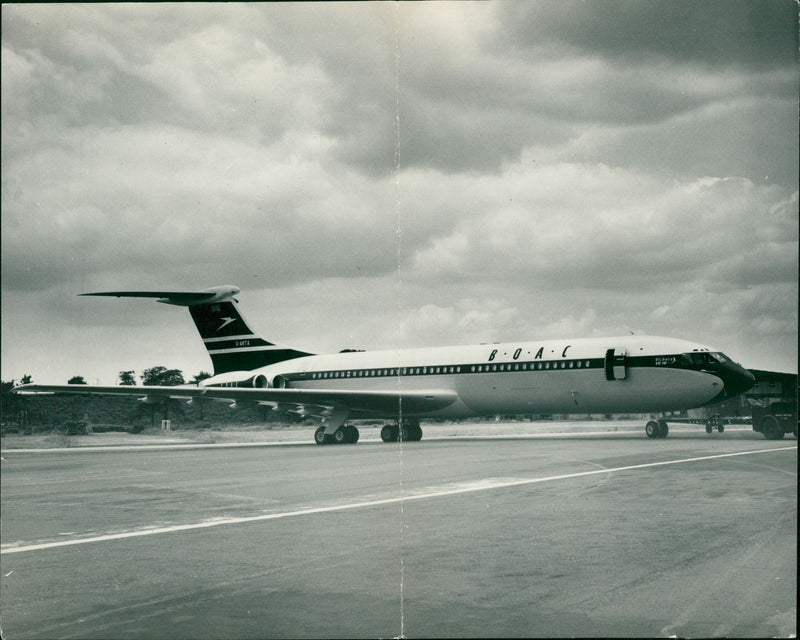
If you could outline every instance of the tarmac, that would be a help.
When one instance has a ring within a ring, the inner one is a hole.
[[[374,427],[365,428],[357,445],[316,446],[309,428],[262,432],[176,432],[146,435],[110,434],[2,438],[2,599],[0,609],[3,638],[189,638],[484,637],[789,637],[796,634],[797,440],[768,441],[745,425],[706,435],[702,425],[675,425],[667,439],[648,440],[640,423],[558,422],[475,425],[425,425],[422,442],[382,444]]]

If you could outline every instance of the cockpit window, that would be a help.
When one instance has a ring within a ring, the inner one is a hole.
[[[704,352],[694,352],[690,353],[685,353],[681,355],[681,364],[684,366],[701,366],[713,364],[721,364],[728,362],[728,358],[723,354],[718,352],[714,353]]]

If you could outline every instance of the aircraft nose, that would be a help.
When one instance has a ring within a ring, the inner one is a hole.
[[[754,386],[755,382],[755,377],[751,372],[736,364],[730,363],[725,369],[722,376],[724,384],[724,389],[726,397],[733,397],[744,393]]]

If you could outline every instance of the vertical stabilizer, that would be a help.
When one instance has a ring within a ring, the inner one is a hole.
[[[267,341],[255,334],[239,312],[236,302],[231,299],[219,302],[198,304],[189,306],[189,310],[213,363],[215,375],[231,371],[245,371],[287,360],[312,354],[276,345]]]
[[[80,295],[92,296],[156,298],[158,302],[188,307],[191,315],[212,361],[215,375],[232,371],[247,371],[279,362],[312,354],[273,344],[255,334],[240,313],[234,295],[240,292],[237,286],[225,285],[194,292],[179,291],[161,292],[149,291],[124,291],[89,293]]]

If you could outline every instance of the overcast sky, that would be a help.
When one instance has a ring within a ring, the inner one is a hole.
[[[238,284],[243,313],[267,339],[315,352],[643,333],[701,341],[751,368],[796,372],[798,339],[798,9],[794,1],[546,1],[534,2],[2,5],[2,378],[58,383],[80,374],[90,383],[114,384],[119,371],[162,365],[183,370],[187,378],[212,367],[186,310],[145,300],[75,297],[80,292],[131,289],[196,289],[221,284]]]

